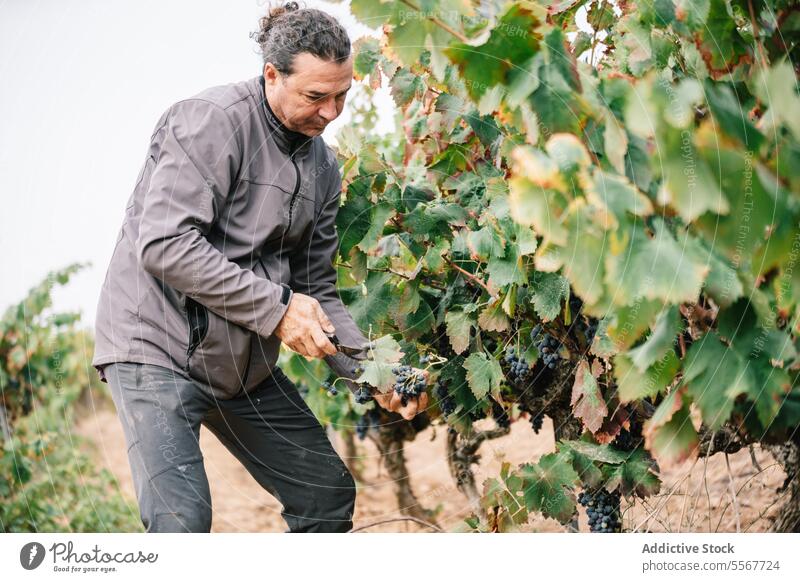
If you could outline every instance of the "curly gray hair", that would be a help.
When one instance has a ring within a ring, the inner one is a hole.
[[[268,9],[268,14],[259,19],[260,30],[251,34],[251,38],[255,38],[261,48],[264,64],[270,61],[281,74],[291,75],[294,57],[299,53],[307,52],[323,60],[342,62],[350,56],[351,48],[350,40],[345,30],[334,17],[318,9],[300,8],[297,2],[286,2],[285,4]]]

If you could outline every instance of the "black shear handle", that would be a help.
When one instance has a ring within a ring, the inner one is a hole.
[[[326,335],[331,342],[336,347],[338,351],[352,357],[358,357],[365,358],[365,353],[367,348],[363,347],[355,347],[342,345],[338,338],[335,334],[326,334]]]

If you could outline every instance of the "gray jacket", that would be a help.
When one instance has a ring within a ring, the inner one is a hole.
[[[308,294],[319,301],[335,327],[340,342],[357,347],[368,342],[338,297],[333,261],[339,244],[335,223],[341,191],[341,177],[333,150],[319,137],[310,138],[287,129],[273,114],[264,96],[263,75],[245,81],[212,87],[170,106],[157,122],[145,160],[130,198],[101,291],[96,317],[94,365],[105,382],[102,365],[122,361],[156,364],[176,370],[222,400],[251,391],[269,375],[277,359],[281,341],[272,333],[285,312],[292,291]],[[351,379],[356,361],[341,353],[324,358],[337,375]],[[356,384],[346,379],[349,389],[355,390]]]

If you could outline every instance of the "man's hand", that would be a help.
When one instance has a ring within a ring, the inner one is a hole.
[[[405,406],[402,405],[400,394],[392,390],[391,392],[383,393],[376,393],[372,396],[378,404],[384,409],[401,414],[405,420],[411,420],[419,413],[426,409],[428,402],[428,394],[424,391],[417,397],[409,398]],[[423,376],[427,385],[429,375],[428,371],[414,368],[414,371]]]
[[[327,317],[318,301],[310,296],[298,293],[293,293],[288,307],[273,333],[290,349],[308,358],[321,358],[327,355],[332,355],[337,352],[336,348],[328,338],[325,333],[331,334],[335,332],[335,328]]]

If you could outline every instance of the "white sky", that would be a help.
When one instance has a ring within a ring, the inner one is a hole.
[[[98,0],[64,1],[0,0],[0,200],[0,312],[19,300],[50,271],[75,262],[92,262],[64,287],[56,287],[53,294],[55,310],[80,310],[84,325],[93,326],[99,292],[128,200],[145,155],[157,119],[172,103],[212,86],[246,79],[260,74],[261,62],[257,44],[248,37],[267,7],[263,0],[210,1]],[[356,22],[349,11],[349,1],[340,4],[306,0],[305,5],[324,9],[340,19],[353,41],[365,34],[378,34]],[[388,131],[393,106],[387,92],[381,91],[375,102],[380,114],[378,132]],[[350,117],[347,110],[325,130],[327,142]]]

